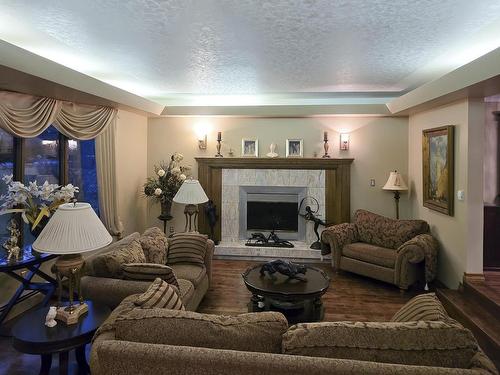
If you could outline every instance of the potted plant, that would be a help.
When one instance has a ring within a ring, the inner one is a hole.
[[[168,164],[162,162],[154,167],[156,176],[148,178],[144,186],[144,193],[146,197],[148,197],[161,204],[161,212],[159,219],[164,221],[172,219],[171,212],[172,201],[177,192],[192,168],[180,165],[183,158],[182,154],[176,152],[172,155]]]
[[[56,184],[49,184],[47,180],[42,185],[38,185],[37,181],[30,181],[27,186],[18,181],[14,181],[12,175],[5,175],[2,179],[7,186],[7,193],[0,196],[2,203],[0,207],[0,215],[15,213],[20,213],[22,218],[25,223],[30,225],[30,229],[34,236],[38,236],[44,227],[52,213],[62,204],[72,201],[75,197],[75,193],[79,193],[79,188],[69,184],[65,186],[61,186]]]

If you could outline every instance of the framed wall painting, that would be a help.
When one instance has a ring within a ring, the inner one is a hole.
[[[258,157],[258,139],[247,139],[243,138],[242,141],[242,157]]]
[[[286,142],[286,157],[303,157],[303,140],[301,139],[287,139]]]
[[[450,125],[436,128],[423,130],[423,141],[422,145],[423,157],[423,205],[426,207],[453,217],[454,201],[454,126]]]

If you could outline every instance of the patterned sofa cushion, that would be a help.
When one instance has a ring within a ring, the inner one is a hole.
[[[167,238],[163,232],[157,227],[154,227],[146,229],[139,239],[141,245],[148,263],[153,263],[165,265],[167,261],[167,253],[168,243]]]
[[[177,295],[178,289],[173,287],[158,277],[150,286],[147,291],[137,297],[135,301],[136,305],[146,309],[157,308],[179,310],[186,310],[178,294]]]
[[[116,247],[110,251],[99,255],[92,260],[93,270],[93,276],[119,279],[123,278],[123,272],[122,265],[130,263],[145,263],[146,259],[143,251],[138,239],[135,239],[129,243],[125,243],[121,246]]]
[[[390,268],[395,268],[395,264],[397,256],[397,254],[395,250],[373,245],[366,243],[361,242],[358,242],[345,245],[342,250],[342,255],[354,259],[360,260],[371,264],[375,264],[383,267]]]
[[[286,332],[288,324],[285,318],[281,313],[273,312],[264,312],[243,314],[235,316],[229,316],[202,314],[188,311],[181,311],[162,309],[151,309],[147,310],[135,309],[126,314],[117,317],[115,325],[117,339],[136,342],[222,349],[257,352],[281,353],[281,346],[282,334]]]
[[[197,264],[204,265],[204,261],[207,245],[208,236],[196,233],[180,233],[175,235],[170,239],[168,249],[167,264],[186,263]]]
[[[451,320],[443,306],[435,294],[436,293],[427,293],[416,296],[409,301],[392,317],[391,321],[395,322],[424,321],[446,321]]]
[[[364,210],[357,210],[355,213],[355,223],[358,231],[359,241],[387,248],[396,249],[406,242],[417,235],[429,232],[429,226],[424,220],[395,220]]]
[[[425,321],[401,323],[349,322],[305,323],[291,327],[283,336],[283,353],[288,354],[379,362],[425,366],[432,366],[454,368],[469,368],[472,359],[479,349],[472,333],[455,322]]]
[[[160,278],[170,284],[180,288],[175,274],[171,267],[165,265],[152,263],[131,263],[129,264],[122,265],[124,279],[131,280],[138,280],[145,281],[149,280],[154,281],[156,278]]]

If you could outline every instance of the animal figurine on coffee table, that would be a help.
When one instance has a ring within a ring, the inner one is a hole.
[[[290,279],[296,279],[304,282],[308,279],[304,276],[307,270],[306,266],[293,263],[288,261],[280,260],[273,260],[262,265],[260,272],[261,276],[265,276],[266,272],[272,280],[276,280],[275,272],[277,272],[286,276]]]

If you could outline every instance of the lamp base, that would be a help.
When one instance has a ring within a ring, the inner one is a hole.
[[[88,312],[88,305],[85,303],[77,303],[76,305],[72,305],[59,307],[58,306],[55,319],[59,320],[63,322],[67,325],[70,325],[78,323],[79,318],[83,315]]]

